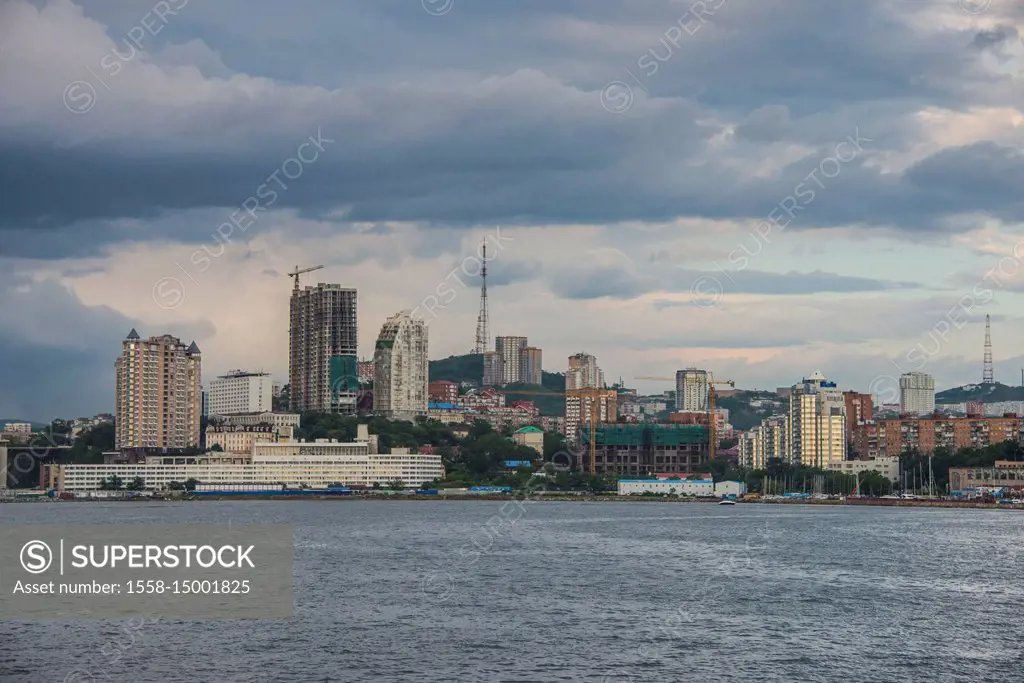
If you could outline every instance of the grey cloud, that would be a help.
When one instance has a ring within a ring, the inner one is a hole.
[[[775,3],[732,0],[684,49],[689,50],[649,79],[655,94],[678,98],[651,100],[639,92],[632,108],[619,118],[600,108],[598,90],[624,66],[614,45],[596,42],[587,58],[616,71],[583,75],[566,68],[570,49],[549,39],[537,54],[521,42],[557,15],[579,17],[600,26],[671,25],[681,9],[670,2],[649,2],[628,13],[609,2],[574,4],[556,11],[541,3],[497,3],[436,18],[403,4],[381,3],[374,9],[351,10],[367,22],[392,21],[409,32],[430,25],[412,44],[442,48],[426,51],[437,74],[410,89],[395,75],[336,91],[306,91],[300,112],[287,85],[247,106],[194,105],[174,111],[172,124],[129,139],[56,146],[47,136],[19,126],[0,139],[0,228],[56,233],[54,256],[94,250],[126,236],[112,221],[122,217],[152,220],[171,213],[206,207],[238,208],[319,121],[339,142],[281,196],[274,208],[294,208],[306,217],[323,218],[338,206],[348,206],[353,221],[416,221],[427,225],[469,226],[478,223],[556,224],[562,222],[655,221],[690,215],[725,219],[763,217],[853,129],[821,115],[823,108],[857,107],[874,118],[855,121],[878,149],[899,148],[903,142],[891,132],[891,120],[926,105],[956,105],[966,98],[955,77],[968,75],[947,34],[915,35],[872,3],[828,5],[809,1],[782,14]],[[951,213],[978,209],[1011,221],[1024,216],[1015,183],[1024,166],[991,144],[967,153],[952,166],[940,154],[901,176],[883,176],[859,159],[849,164],[793,226],[894,225],[910,230],[934,229]],[[710,117],[737,121],[742,154],[758,159],[757,141],[779,140],[820,145],[820,151],[773,178],[737,179],[733,166],[718,161],[709,141],[720,129],[702,122]],[[513,17],[526,19],[526,35],[502,34],[501,64],[476,75],[445,41],[454,33],[480,36],[466,29]],[[195,29],[209,50],[237,50],[222,33],[227,14],[198,6],[174,30]],[[144,121],[165,115],[141,100],[103,114]],[[946,192],[963,175],[986,188],[984,194]],[[210,57],[194,46],[166,48],[183,60]],[[180,232],[149,232],[153,237],[187,240],[198,232],[188,227]],[[420,63],[399,46],[381,59]],[[63,112],[62,126],[92,124]],[[327,17],[342,16],[322,3],[310,3]],[[838,24],[844,31],[815,31],[812,27]],[[114,13],[117,5],[107,3],[92,12]],[[800,72],[799,88],[785,79]]]
[[[732,271],[708,271],[668,268],[641,275],[618,269],[607,268],[585,269],[561,269],[549,278],[552,292],[569,299],[588,299],[606,297],[618,299],[632,299],[647,293],[662,291],[688,293],[696,281],[701,280],[709,287],[719,289],[724,293],[746,293],[768,295],[794,295],[832,292],[837,293],[877,292],[891,290],[920,288],[919,284],[911,282],[895,282],[816,271],[805,273],[791,272],[783,274],[752,270]],[[691,302],[662,301],[653,303],[657,310],[681,306],[691,306]]]
[[[148,329],[141,323],[105,306],[86,306],[69,290],[52,280],[33,281],[24,277],[8,274],[0,277],[0,314],[13,324],[0,326],[0,348],[4,348],[4,370],[0,375],[0,415],[44,421],[60,416],[69,417],[113,411],[114,393],[113,362],[120,352],[120,342],[133,326],[144,336],[168,333],[190,340],[207,338],[215,332],[213,326],[207,322],[168,325],[158,329]]]
[[[789,112],[785,106],[775,105],[762,107],[754,111],[741,123],[736,127],[736,135],[743,139],[758,142],[771,142],[782,138],[789,129]]]

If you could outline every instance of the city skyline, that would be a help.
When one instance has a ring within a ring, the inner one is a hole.
[[[728,0],[696,32],[672,43],[664,37],[682,10],[668,1],[628,10],[599,0],[563,13],[539,6],[431,13],[386,5],[351,8],[342,22],[329,4],[313,3],[326,19],[296,34],[284,9],[269,7],[258,18],[193,2],[127,49],[146,9],[108,1],[13,0],[0,6],[0,47],[19,62],[0,61],[0,164],[4,169],[0,310],[11,323],[0,332],[10,369],[0,381],[0,416],[29,419],[112,411],[109,350],[131,326],[197,340],[210,377],[237,367],[262,367],[278,378],[287,377],[287,276],[296,263],[325,265],[315,279],[360,289],[359,351],[365,357],[382,320],[433,295],[442,301],[429,321],[434,359],[464,353],[476,330],[480,295],[475,254],[487,241],[489,328],[527,336],[552,359],[586,348],[599,357],[607,374],[647,392],[670,387],[631,380],[696,365],[750,387],[774,389],[819,367],[842,386],[870,392],[874,378],[926,371],[940,388],[980,382],[984,316],[991,314],[995,380],[1016,385],[1024,359],[1011,342],[1024,334],[1018,240],[1023,105],[1013,79],[1022,66],[1016,5],[996,2],[972,15],[957,4],[866,2],[836,8]],[[376,55],[361,26],[385,24],[401,39],[403,55],[361,60],[359,69],[325,68],[350,58],[338,45]],[[839,22],[852,29],[836,43],[815,46],[813,65],[781,47]],[[498,16],[526,27],[489,38],[487,56],[467,61],[450,38],[490,34]],[[811,86],[795,92],[784,73],[805,73]],[[174,114],[158,131],[146,125],[171,103]],[[51,334],[55,318],[77,331],[73,336]],[[274,122],[247,105],[255,91]],[[816,195],[792,208],[800,185]],[[240,117],[236,128],[221,123],[226,109]],[[276,200],[244,209],[272,188]],[[112,49],[130,57],[106,68]],[[301,45],[322,49],[314,60]],[[54,182],[67,192],[40,191]]]

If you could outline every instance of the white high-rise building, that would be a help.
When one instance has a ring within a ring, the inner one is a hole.
[[[272,411],[273,381],[268,373],[252,372],[234,370],[210,382],[208,393],[207,414],[213,416],[222,416],[236,414]]]
[[[617,393],[614,389],[607,390],[603,389],[585,388],[567,391],[565,397],[565,416],[564,427],[567,441],[571,443],[578,443],[578,430],[582,427],[587,429],[593,419],[595,425],[603,423],[614,423],[617,418]]]
[[[830,463],[846,460],[846,434],[845,401],[842,392],[834,382],[829,382],[820,371],[816,372],[791,388],[789,414],[787,420],[787,441],[788,459],[791,463],[826,469]]]
[[[501,374],[501,384],[524,382],[524,371],[523,364],[524,356],[523,352],[527,347],[527,338],[522,336],[497,336],[495,340],[495,349],[500,360]]]
[[[423,321],[413,319],[410,311],[403,311],[388,319],[382,327],[376,343],[374,357],[374,413],[392,418],[411,420],[416,416],[427,414],[428,402],[428,345],[427,326]]]
[[[603,371],[597,366],[596,357],[583,351],[568,358],[568,371],[566,375],[566,391],[588,388],[605,388]]]
[[[786,436],[787,415],[778,415],[764,419],[761,424],[746,432],[741,434],[739,438],[740,464],[748,469],[765,469],[769,461],[776,459],[784,460],[786,449]]]
[[[900,414],[929,415],[935,412],[935,381],[931,375],[921,372],[910,372],[900,375]]]
[[[676,406],[677,410],[689,412],[703,412],[707,410],[708,390],[708,375],[707,371],[694,368],[683,369],[676,372]]]

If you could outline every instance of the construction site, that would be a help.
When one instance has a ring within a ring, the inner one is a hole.
[[[592,469],[581,464],[581,469],[586,469],[598,474],[633,475],[641,477],[657,473],[690,474],[706,471],[709,460],[709,428],[704,425],[676,424],[636,424],[618,423],[614,424],[597,424],[591,429],[581,429],[581,443],[593,461]]]

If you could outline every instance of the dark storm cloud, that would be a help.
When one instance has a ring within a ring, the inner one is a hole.
[[[684,41],[645,83],[654,95],[687,98],[652,101],[638,89],[631,111],[618,117],[601,110],[597,92],[644,53],[620,44],[664,47],[663,34],[687,8],[673,2],[613,3],[499,2],[459,6],[443,17],[430,17],[417,3],[391,2],[348,8],[310,0],[302,5],[313,42],[350,25],[392,25],[401,39],[378,45],[380,76],[373,79],[375,63],[358,57],[360,77],[343,98],[323,90],[304,93],[304,119],[317,120],[337,142],[274,206],[321,218],[340,205],[350,208],[346,219],[466,226],[476,223],[536,224],[668,220],[676,217],[761,218],[857,126],[881,150],[903,146],[892,119],[924,106],[962,102],[962,80],[971,67],[963,60],[974,34],[923,34],[892,18],[893,3],[758,2],[729,0],[689,43]],[[273,100],[229,111],[198,105],[175,112],[177,126],[154,127],[137,137],[58,146],[20,125],[0,134],[0,228],[48,233],[49,251],[30,240],[7,242],[13,253],[58,257],[87,252],[128,237],[197,241],[217,226],[189,224],[169,232],[140,234],[111,221],[120,218],[151,219],[189,209],[239,206],[293,150],[288,130],[298,142],[311,132],[293,117],[281,118],[292,96],[284,86]],[[1023,218],[1017,192],[990,165],[1015,178],[1024,166],[992,145],[964,154],[956,168],[941,156],[923,161],[906,176],[882,175],[858,158],[794,226],[894,225],[912,230],[934,229],[949,213],[981,209],[1012,221]],[[264,60],[236,29],[259,25],[271,39],[276,16],[283,45],[299,43],[295,24],[271,7],[257,17],[235,2],[208,8],[194,2],[167,31],[194,29],[236,69],[249,59],[256,74]],[[754,161],[769,151],[756,145],[777,140],[819,146],[820,152],[787,167],[778,178],[740,179],[709,144],[722,130],[707,119],[736,120],[737,153]],[[822,122],[821,109],[871,105],[889,101],[885,122],[848,115],[849,127]],[[111,22],[111,35],[138,20],[123,4],[108,2],[88,7]],[[397,63],[418,74],[427,67],[437,73],[414,87],[401,87]],[[220,145],[219,130],[251,130],[249,145]],[[983,195],[946,191],[965,175],[986,189]],[[138,100],[125,104],[142,121],[156,120],[158,110]],[[298,52],[289,59],[297,74],[324,55]],[[190,130],[210,140],[204,151],[195,150]],[[61,125],[73,126],[83,121],[65,113]]]
[[[0,415],[42,421],[58,417],[71,417],[113,411],[114,393],[114,362],[120,352],[120,342],[134,326],[143,337],[167,333],[189,340],[213,334],[213,326],[208,322],[168,325],[152,330],[108,307],[84,305],[74,293],[52,280],[35,281],[25,277],[4,273],[0,278],[0,309],[8,314],[8,323],[0,327],[0,347],[3,351],[3,370],[0,374]]]

